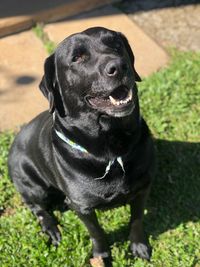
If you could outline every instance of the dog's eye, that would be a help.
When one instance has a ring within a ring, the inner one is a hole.
[[[72,62],[80,63],[81,62],[85,61],[87,59],[87,55],[85,54],[77,54],[72,57]]]

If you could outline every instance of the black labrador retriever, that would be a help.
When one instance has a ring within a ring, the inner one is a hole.
[[[121,33],[112,31],[101,27],[94,27],[73,35],[63,40],[53,54],[46,59],[44,69],[44,75],[40,84],[40,88],[45,97],[49,100],[50,109],[40,114],[22,129],[15,139],[9,155],[9,172],[15,185],[26,203],[39,220],[43,230],[49,235],[53,244],[57,245],[60,241],[61,237],[56,220],[52,213],[55,208],[63,211],[69,208],[75,211],[87,228],[93,243],[93,256],[102,258],[107,266],[111,266],[111,254],[103,231],[99,224],[94,209],[107,209],[126,204],[131,204],[130,236],[132,254],[139,257],[149,259],[151,251],[148,241],[144,234],[142,224],[144,205],[150,189],[154,167],[154,151],[151,136],[147,125],[140,115],[136,82],[141,80],[134,67],[134,56],[126,38]]]

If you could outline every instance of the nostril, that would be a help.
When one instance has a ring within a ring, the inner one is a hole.
[[[110,75],[114,75],[117,71],[116,67],[114,66],[113,66],[109,69],[108,74]]]

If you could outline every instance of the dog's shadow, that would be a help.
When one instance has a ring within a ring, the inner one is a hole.
[[[190,221],[194,222],[200,220],[200,210],[199,206],[200,202],[200,143],[194,143],[174,141],[159,140],[155,140],[157,164],[157,169],[150,196],[147,203],[147,213],[144,220],[145,230],[149,235],[150,233],[154,239],[160,234],[170,229],[175,229],[178,225],[186,223]],[[122,242],[127,239],[128,231],[129,231],[128,226],[124,226],[115,231],[109,233],[108,237],[111,243],[113,240]]]

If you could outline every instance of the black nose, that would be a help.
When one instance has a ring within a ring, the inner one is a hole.
[[[120,60],[113,60],[108,62],[105,68],[105,71],[108,77],[109,75],[110,77],[119,75],[121,73],[127,69],[126,63],[125,63]]]

